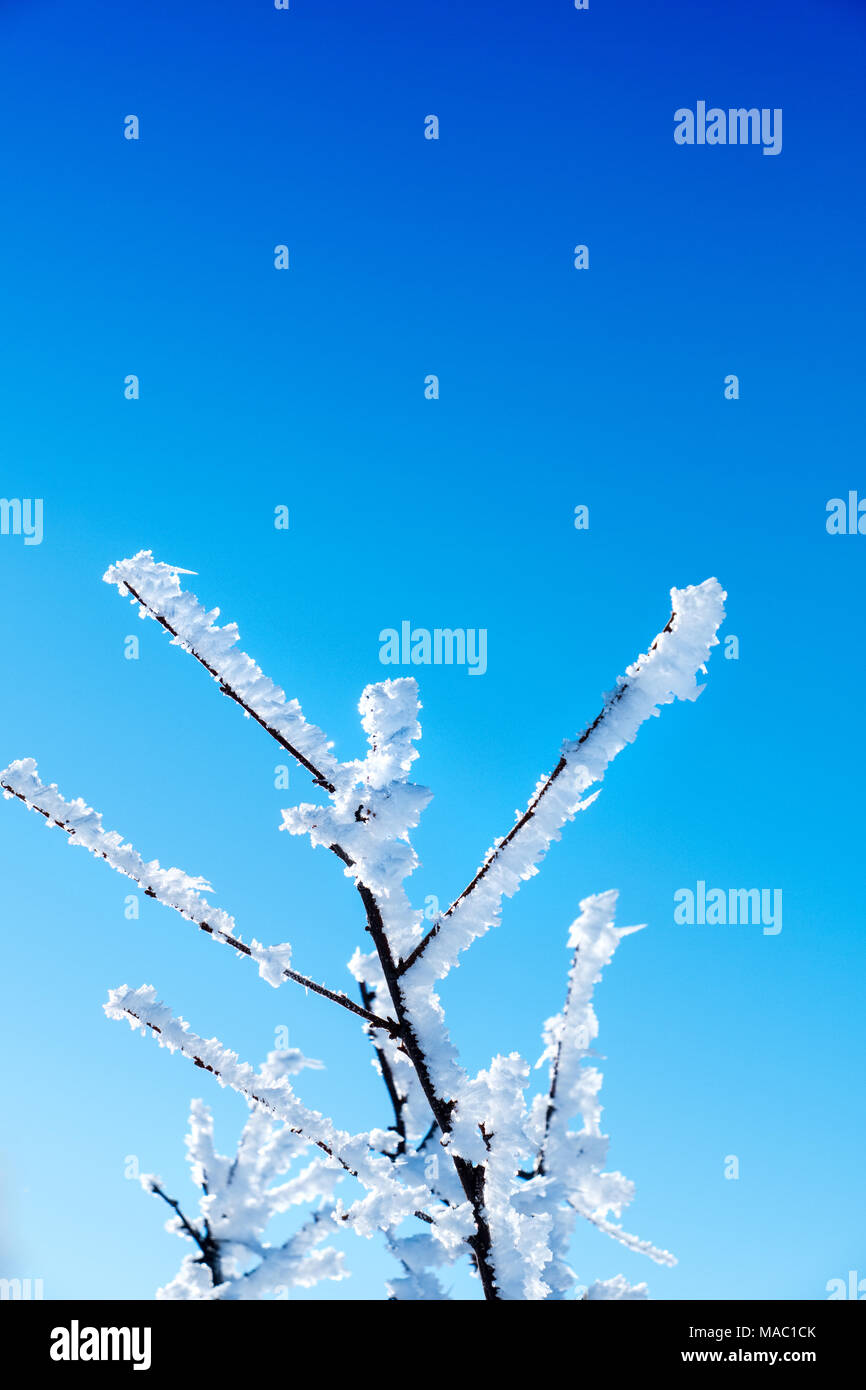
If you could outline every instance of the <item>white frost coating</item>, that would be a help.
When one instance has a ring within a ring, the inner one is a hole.
[[[235,623],[219,627],[214,624],[220,613],[218,607],[208,612],[192,594],[181,589],[177,568],[154,560],[151,551],[141,551],[131,558],[119,561],[108,569],[103,577],[104,582],[116,585],[121,595],[134,591],[142,603],[142,616],[161,615],[177,635],[171,641],[198,657],[216,672],[215,679],[229,686],[264,723],[280,734],[332,781],[337,781],[340,768],[322,731],[306,721],[297,700],[287,700],[285,692],[271,681],[251,658],[235,648],[240,636]]]
[[[366,686],[359,704],[362,726],[368,737],[370,749],[365,760],[359,765],[359,771],[370,787],[380,789],[404,778],[419,755],[412,743],[421,737],[421,728],[417,718],[420,707],[416,680],[408,676]]]
[[[292,948],[288,942],[268,947],[253,939],[250,945],[251,958],[257,962],[261,978],[274,988],[279,987],[286,979],[285,972],[291,967]]]
[[[433,1234],[424,1233],[400,1237],[391,1234],[387,1238],[388,1248],[403,1267],[403,1277],[389,1279],[386,1284],[389,1295],[394,1301],[448,1301],[449,1297],[436,1271],[455,1262],[465,1250],[465,1240],[475,1230],[471,1207],[465,1202],[454,1207],[452,1211],[439,1216]]]
[[[481,868],[483,875],[469,894],[441,919],[440,929],[417,964],[431,983],[446,976],[461,952],[499,921],[503,897],[514,896],[523,881],[534,875],[551,842],[558,839],[563,826],[593,801],[587,790],[603,779],[607,767],[626,744],[633,742],[642,723],[676,699],[695,700],[704,688],[696,683],[696,673],[703,671],[712,647],[718,643],[717,631],[723,619],[725,593],[715,578],[698,585],[670,591],[674,616],[669,630],[662,631],[649,651],[632,664],[605,701],[604,716],[581,739],[565,742],[560,750],[566,766],[553,780],[539,779],[533,799],[539,798],[533,814],[504,848],[498,840],[488,852]]]
[[[147,895],[175,910],[195,925],[209,927],[214,941],[242,942],[241,935],[232,916],[208,903],[202,894],[214,892],[207,879],[189,875],[177,868],[162,868],[157,860],[147,861],[117,832],[103,830],[102,815],[78,798],[68,802],[54,784],[46,785],[40,781],[36,760],[27,758],[12,762],[0,775],[0,785],[7,800],[16,795],[31,809],[44,816],[47,828],[60,828],[67,832],[69,845],[82,847],[137,883]],[[267,947],[254,940],[249,945],[250,956],[258,963],[260,976],[275,988],[284,982],[283,970],[290,968],[291,946],[287,943]]]
[[[304,1070],[324,1070],[324,1065],[323,1061],[305,1056],[301,1050],[296,1048],[288,1048],[271,1051],[268,1055],[267,1062],[262,1066],[262,1071],[274,1077],[295,1075]]]
[[[648,1288],[645,1283],[631,1286],[621,1274],[609,1280],[594,1282],[587,1291],[585,1296],[586,1300],[645,1300],[649,1298]]]
[[[391,1301],[448,1301],[448,1295],[433,1268],[444,1254],[430,1236],[417,1235],[401,1239],[393,1239],[388,1242],[388,1248],[403,1267],[403,1277],[390,1277],[385,1285]]]
[[[365,885],[376,897],[382,911],[391,948],[397,954],[410,951],[420,938],[424,915],[412,909],[402,883],[418,866],[418,857],[409,840],[409,832],[416,827],[432,793],[427,788],[410,783],[407,775],[417,754],[411,743],[420,737],[418,692],[415,678],[400,678],[366,686],[358,706],[370,746],[366,759],[343,765],[340,787],[329,796],[330,806],[306,804],[284,810],[282,828],[294,835],[308,834],[313,845],[329,848],[337,843],[352,861],[344,871],[355,883]]]
[[[336,1128],[330,1120],[300,1103],[286,1076],[266,1067],[258,1073],[215,1039],[205,1039],[195,1034],[183,1020],[175,1017],[167,1006],[158,1002],[154,986],[143,986],[136,990],[123,986],[110,992],[104,1009],[109,1019],[126,1019],[133,1029],[154,1034],[160,1046],[179,1052],[213,1073],[221,1086],[229,1086],[260,1106],[311,1142],[326,1150],[333,1161],[354,1175],[368,1191],[368,1195],[338,1214],[361,1235],[369,1236],[384,1226],[398,1222],[421,1206],[428,1195],[426,1187],[407,1187],[396,1179],[391,1161],[370,1149],[368,1134],[351,1135]]]
[[[529,1074],[528,1065],[516,1054],[494,1058],[489,1069],[470,1084],[469,1108],[477,1116],[483,1115],[486,1154],[484,1200],[490,1230],[492,1263],[500,1296],[506,1300],[535,1301],[546,1299],[552,1290],[542,1275],[552,1258],[550,1243],[553,1216],[539,1204],[526,1203],[527,1183],[518,1177],[531,1151],[524,1094]]]

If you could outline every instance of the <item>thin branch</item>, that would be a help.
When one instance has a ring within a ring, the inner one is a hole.
[[[221,691],[236,703],[248,716],[252,718],[291,756],[310,773],[314,784],[323,788],[331,795],[336,795],[336,785],[327,778],[326,774],[292,744],[245,700],[195,648],[161,613],[146,601],[127,579],[123,578],[122,583],[133,599],[201,665],[218,685]],[[339,844],[335,843],[328,847],[347,867],[354,867],[354,860]]]
[[[197,1230],[189,1221],[181,1210],[178,1200],[170,1198],[156,1181],[152,1180],[147,1187],[150,1192],[160,1197],[173,1209],[180,1220],[183,1227],[191,1239],[204,1251],[204,1239]]]
[[[95,856],[104,860],[139,886],[146,896],[158,901],[176,911],[185,919],[217,940],[223,942],[247,958],[255,958],[250,947],[231,933],[214,926],[208,920],[198,917],[183,905],[166,900],[129,867],[109,858],[109,853],[87,846]],[[399,1026],[392,1020],[386,1019],[360,1006],[342,991],[334,991],[285,966],[281,972],[283,977],[296,983],[316,994],[338,1004],[363,1020],[371,1027],[384,1030],[394,1037],[399,1037]],[[0,780],[0,789],[23,802],[26,806],[44,817],[52,825],[62,830],[72,839],[78,834],[75,826],[55,816],[4,780]]]
[[[658,1264],[670,1267],[677,1264],[677,1258],[670,1252],[660,1248],[626,1231],[621,1227],[585,1209],[570,1198],[568,1203],[583,1217],[602,1232],[634,1252],[643,1254]]]
[[[301,764],[311,775],[315,784],[332,794],[336,792],[336,787],[306,756],[291,744],[279,731],[274,728],[223,679],[215,668],[156,610],[147,603],[125,578],[123,583],[130,594],[151,617],[187,649],[219,685],[220,690],[237,704],[275,739],[278,744]]]
[[[313,1144],[338,1164],[349,1174],[364,1183],[362,1173],[348,1162],[335,1147],[287,1118],[271,1101],[238,1079],[226,1076],[219,1069],[204,1061],[193,1048],[185,1046],[169,1033],[164,1035],[162,1028],[125,1003],[118,1003],[116,998],[112,998],[109,1005],[104,1006],[111,1017],[124,1016],[142,1028],[166,1038],[166,1044],[173,1050],[178,1050],[198,1067],[212,1074],[221,1085],[228,1085],[251,1101],[264,1108],[278,1120],[292,1133],[299,1135],[309,1144]],[[415,1210],[412,1214],[426,1223],[434,1224],[433,1218],[421,1210]],[[122,991],[112,991],[112,996],[122,992],[128,997],[130,992],[124,986]],[[190,1034],[189,1040],[202,1044],[204,1040]],[[321,1120],[321,1116],[304,1110],[311,1118]],[[224,1048],[222,1053],[235,1062],[234,1054],[226,1054]],[[396,1186],[399,1190],[403,1186],[395,1179]],[[347,1212],[342,1219],[349,1219]],[[211,1040],[211,1046],[217,1041]]]
[[[287,1125],[290,1132],[298,1134],[308,1142],[314,1144],[337,1162],[352,1176],[358,1178],[360,1174],[326,1143],[307,1134],[299,1127],[292,1124],[280,1116],[275,1106],[265,1098],[248,1088],[234,1082],[229,1082],[233,1089],[237,1089],[249,1099],[264,1108]],[[162,1034],[162,1029],[124,1004],[121,1009],[124,1015],[157,1034]],[[209,1072],[219,1081],[223,1080],[221,1072],[205,1062],[193,1052],[184,1053],[193,1061],[194,1065]]]
[[[468,885],[458,896],[406,959],[401,961],[398,967],[398,976],[403,975],[417,962],[440,931],[443,924],[472,893],[511,843],[534,817],[542,800],[568,765],[569,757],[562,753],[556,766],[532,797],[526,809],[507,834],[488,854],[484,862]],[[624,697],[641,668],[637,664],[631,680],[623,683],[607,698],[601,710],[576,741],[575,747],[581,747],[600,726],[607,715]],[[651,644],[650,653],[656,650],[661,637],[671,631],[677,614],[673,611],[666,625]]]

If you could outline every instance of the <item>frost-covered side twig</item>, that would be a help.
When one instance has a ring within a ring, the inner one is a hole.
[[[643,1255],[662,1266],[673,1267],[677,1262],[676,1257],[670,1252],[655,1246],[652,1242],[640,1238],[627,1232],[620,1226],[596,1215],[585,1207],[577,1203],[572,1203],[579,1214],[598,1229],[634,1253]]]
[[[598,1022],[591,1002],[595,984],[600,981],[602,969],[609,964],[622,938],[644,929],[642,925],[620,928],[613,926],[618,894],[614,889],[582,900],[581,911],[569,929],[568,946],[573,951],[563,1012],[547,1021],[544,1031],[545,1049],[536,1067],[549,1060],[549,1082],[542,1133],[535,1165],[536,1174],[544,1174],[546,1148],[551,1132],[561,1142],[571,1116],[577,1107],[588,1103],[590,1096],[582,1084],[587,1075],[582,1065],[598,1032]],[[592,1109],[597,1110],[593,1098]]]
[[[236,1054],[225,1048],[217,1039],[205,1039],[195,1034],[183,1020],[175,1017],[168,1007],[158,1002],[154,987],[143,986],[136,990],[123,986],[110,992],[104,1010],[110,1019],[126,1019],[132,1028],[155,1036],[160,1046],[188,1057],[197,1066],[211,1073],[221,1086],[229,1086],[283,1122],[292,1132],[302,1135],[368,1189],[369,1196],[356,1203],[342,1216],[362,1234],[369,1235],[379,1228],[382,1208],[387,1207],[390,1221],[418,1213],[428,1190],[420,1185],[409,1189],[395,1177],[394,1166],[371,1148],[367,1134],[351,1135],[336,1128],[330,1120],[300,1103],[286,1077],[266,1072],[255,1073],[249,1064],[239,1062]]]
[[[0,789],[6,798],[14,797],[45,818],[47,826],[64,830],[71,845],[83,847],[138,884],[146,895],[169,907],[210,936],[258,963],[260,976],[275,987],[285,978],[340,1005],[372,1026],[393,1033],[395,1024],[363,1008],[342,992],[335,992],[290,968],[291,948],[288,943],[268,948],[254,939],[249,945],[242,940],[233,918],[221,909],[211,906],[201,894],[214,891],[204,878],[190,876],[178,868],[163,869],[156,860],[146,862],[118,833],[103,830],[101,815],[79,798],[68,802],[54,784],[44,785],[39,778],[36,760],[29,758],[15,761],[0,773]]]
[[[447,974],[461,952],[499,920],[502,898],[516,893],[524,880],[534,875],[552,840],[558,839],[562,826],[599,794],[585,795],[594,784],[600,783],[610,762],[636,735],[641,724],[675,699],[695,700],[702,691],[695,678],[704,668],[724,615],[724,592],[716,579],[708,579],[701,584],[671,591],[673,611],[667,624],[651,645],[648,653],[633,663],[604,701],[603,708],[577,740],[564,742],[556,768],[539,782],[528,805],[509,832],[492,846],[472,880],[400,965],[399,974],[407,973],[424,955],[438,979]]]
[[[598,1028],[591,1002],[593,988],[621,939],[636,928],[616,929],[613,922],[616,894],[611,892],[585,899],[568,939],[574,951],[564,1011],[547,1022],[544,1032],[546,1047],[540,1063],[551,1062],[548,1092],[536,1095],[528,1106],[524,1098],[530,1070],[519,1055],[499,1056],[469,1084],[460,1102],[477,1119],[484,1143],[485,1207],[491,1240],[490,1257],[500,1298],[511,1300],[559,1300],[573,1293],[577,1278],[567,1262],[577,1214],[630,1249],[665,1264],[675,1263],[671,1255],[629,1234],[608,1218],[610,1212],[617,1217],[633,1196],[633,1185],[618,1172],[603,1171],[609,1142],[600,1127],[601,1108],[597,1099],[602,1079],[597,1069],[585,1065]],[[609,1293],[599,1284],[592,1297],[621,1297],[629,1286],[614,1280]],[[580,1116],[582,1128],[571,1130],[571,1120]]]
[[[538,1095],[532,1103],[530,1130],[536,1137],[535,1160],[527,1189],[539,1192],[543,1204],[564,1204],[616,1241],[660,1264],[672,1265],[676,1261],[670,1253],[632,1235],[606,1218],[609,1211],[617,1213],[632,1199],[633,1185],[619,1173],[602,1173],[609,1140],[601,1131],[601,1106],[597,1098],[603,1078],[597,1069],[586,1064],[599,1028],[592,1002],[594,988],[623,938],[641,930],[640,926],[617,928],[614,924],[617,893],[612,890],[583,899],[580,913],[569,929],[568,944],[573,953],[563,1011],[546,1022],[543,1035],[545,1048],[536,1066],[549,1062],[549,1082],[546,1095]],[[559,1260],[564,1260],[570,1223],[559,1216]],[[584,1123],[579,1131],[570,1130],[571,1119],[579,1115]]]
[[[139,552],[135,557],[117,562],[106,571],[103,581],[116,585],[121,594],[127,593],[141,606],[142,616],[149,615],[171,635],[173,642],[189,652],[219,684],[221,690],[262,726],[293,757],[310,772],[315,782],[333,793],[341,770],[322,731],[307,722],[296,699],[286,700],[285,692],[273,683],[247,654],[234,650],[239,635],[237,625],[215,626],[220,609],[205,610],[193,595],[181,589],[177,568],[152,560],[152,552]]]

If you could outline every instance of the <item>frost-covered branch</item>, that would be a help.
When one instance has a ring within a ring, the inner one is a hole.
[[[599,714],[576,740],[564,742],[556,768],[539,782],[528,805],[507,835],[493,844],[472,880],[400,965],[400,974],[410,970],[423,955],[438,979],[447,974],[461,952],[498,921],[503,897],[512,896],[526,879],[534,875],[551,842],[558,838],[563,825],[593,801],[599,790],[587,796],[591,786],[601,782],[611,761],[636,735],[641,724],[675,699],[695,700],[702,691],[695,678],[704,668],[724,615],[724,592],[716,579],[708,579],[701,584],[671,591],[673,610],[670,619],[644,656],[637,658],[607,697]]]
[[[361,700],[362,721],[371,748],[364,760],[337,764],[326,741],[246,655],[233,650],[239,636],[234,625],[220,629],[193,596],[182,592],[177,572],[144,552],[111,568],[105,577],[136,601],[202,663],[225,691],[294,754],[328,793],[330,806],[303,805],[284,812],[284,828],[336,853],[361,896],[375,953],[352,962],[355,978],[390,1000],[402,1053],[409,1059],[473,1215],[476,1231],[469,1239],[487,1298],[500,1296],[493,1272],[487,1187],[495,1167],[493,1151],[503,1157],[501,1138],[483,1119],[484,1098],[501,1075],[493,1070],[487,1083],[471,1085],[459,1066],[434,986],[450,969],[463,949],[498,920],[502,901],[532,874],[565,822],[590,803],[610,761],[662,704],[699,695],[694,674],[703,668],[723,615],[723,593],[716,580],[673,593],[673,615],[663,631],[607,698],[603,710],[578,740],[564,744],[556,769],[539,783],[529,806],[506,837],[494,845],[472,882],[423,940],[420,915],[411,908],[402,883],[418,864],[409,837],[430,795],[407,780],[419,734],[417,689],[413,680],[384,681],[368,687]],[[390,1095],[398,1115],[402,1101],[397,1091]]]
[[[471,1078],[461,1066],[436,989],[466,947],[498,922],[503,903],[534,873],[565,824],[594,800],[610,762],[663,705],[700,694],[696,679],[717,639],[725,595],[716,580],[673,592],[673,612],[667,626],[606,698],[601,713],[576,740],[568,742],[507,835],[494,843],[474,877],[430,931],[408,897],[406,882],[419,863],[411,838],[431,793],[409,780],[421,731],[415,679],[386,680],[366,686],[358,706],[369,749],[358,759],[339,763],[329,741],[238,646],[238,631],[181,589],[178,570],[143,552],[110,568],[104,576],[198,661],[224,692],[306,769],[327,797],[283,810],[283,828],[333,852],[362,899],[369,948],[356,950],[348,966],[360,989],[361,1004],[292,971],[288,945],[244,944],[232,917],[208,903],[209,883],[145,860],[82,801],[66,802],[55,786],[44,787],[32,759],[13,763],[0,777],[3,794],[16,798],[214,938],[256,961],[269,984],[290,979],[346,1008],[363,1021],[393,1112],[393,1124],[352,1136],[300,1101],[288,1079],[290,1054],[273,1054],[257,1073],[215,1039],[202,1039],[158,1001],[152,987],[112,990],[105,1011],[185,1056],[244,1097],[252,1109],[234,1160],[216,1154],[208,1112],[194,1107],[188,1147],[202,1192],[200,1223],[188,1219],[157,1178],[148,1188],[175,1211],[172,1228],[197,1247],[164,1297],[260,1298],[283,1286],[343,1276],[339,1252],[318,1249],[328,1231],[381,1232],[404,1273],[388,1285],[392,1299],[444,1299],[440,1270],[468,1253],[486,1299],[541,1300],[575,1297],[576,1278],[567,1261],[578,1215],[628,1248],[665,1264],[674,1257],[624,1230],[619,1221],[634,1187],[620,1172],[605,1171],[608,1141],[601,1131],[600,1072],[588,1063],[597,1026],[591,1000],[595,984],[626,931],[613,926],[615,893],[586,898],[568,939],[573,952],[564,1009],[544,1027],[547,1088],[531,1095],[529,1066],[517,1053],[498,1057]],[[270,1247],[263,1234],[273,1214],[315,1200],[323,1204],[282,1246]],[[644,1297],[619,1277],[592,1284],[587,1299]],[[347,1206],[330,1200],[336,1181],[356,1179],[365,1193]],[[273,1182],[308,1145],[319,1151],[307,1168],[274,1187]],[[413,1216],[425,1224],[407,1235],[402,1223]]]
[[[341,1215],[363,1235],[379,1228],[383,1206],[387,1206],[391,1222],[416,1213],[427,1194],[420,1186],[408,1188],[396,1179],[394,1167],[369,1145],[369,1135],[352,1135],[337,1129],[330,1120],[300,1103],[286,1077],[262,1070],[257,1074],[249,1064],[241,1062],[215,1038],[206,1040],[195,1034],[183,1020],[175,1017],[168,1007],[158,1002],[155,989],[147,985],[134,990],[124,986],[111,991],[104,1008],[109,1019],[126,1019],[132,1028],[154,1035],[160,1046],[188,1057],[198,1067],[210,1072],[222,1086],[229,1086],[285,1124],[293,1132],[304,1137],[368,1189],[369,1195]]]
[[[140,606],[143,616],[150,616],[172,636],[172,642],[189,652],[219,684],[221,690],[267,731],[294,758],[309,771],[316,783],[333,792],[340,770],[323,732],[306,721],[297,700],[286,700],[285,692],[273,683],[245,653],[233,650],[239,636],[237,625],[215,626],[221,610],[206,611],[191,594],[181,589],[177,568],[153,560],[152,552],[142,551],[130,559],[119,561],[105,572],[104,582],[116,585],[121,595],[128,593]]]
[[[172,643],[189,652],[247,715],[253,718],[296,760],[329,795],[332,807],[302,806],[285,813],[285,826],[292,834],[309,833],[314,844],[324,845],[337,855],[360,892],[371,931],[376,938],[375,898],[410,872],[418,861],[405,836],[414,827],[431,793],[410,784],[404,774],[417,754],[411,745],[420,733],[416,682],[408,678],[368,686],[361,699],[362,722],[371,744],[366,759],[338,763],[323,732],[307,722],[296,699],[289,699],[244,651],[235,650],[240,635],[236,624],[214,625],[220,609],[206,610],[193,594],[181,589],[177,568],[154,560],[151,551],[143,551],[110,567],[102,578],[139,605],[141,616],[152,618],[172,636]],[[370,847],[387,843],[390,857],[379,882],[372,871]],[[400,949],[402,942],[384,942],[380,945]]]
[[[146,862],[119,833],[102,829],[102,816],[80,798],[68,802],[59,792],[56,784],[46,785],[40,781],[36,761],[28,758],[15,761],[0,774],[0,788],[7,799],[14,797],[45,818],[47,826],[64,830],[71,845],[81,846],[138,884],[145,895],[171,908],[214,939],[230,946],[240,955],[256,961],[261,977],[275,987],[286,978],[350,1011],[375,1028],[395,1032],[396,1024],[364,1009],[343,992],[334,992],[290,968],[291,946],[287,943],[268,948],[254,939],[250,944],[244,943],[231,915],[210,905],[201,894],[214,891],[204,878],[190,876],[178,868],[161,868],[157,860]]]

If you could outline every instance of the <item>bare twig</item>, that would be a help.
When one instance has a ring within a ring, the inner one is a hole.
[[[169,1197],[158,1183],[151,1181],[149,1185],[151,1193],[159,1196],[174,1210],[187,1234],[201,1250],[200,1262],[205,1264],[210,1271],[212,1283],[214,1287],[223,1283],[219,1242],[213,1238],[209,1227],[206,1222],[204,1236],[191,1224],[182,1211],[178,1201]]]

